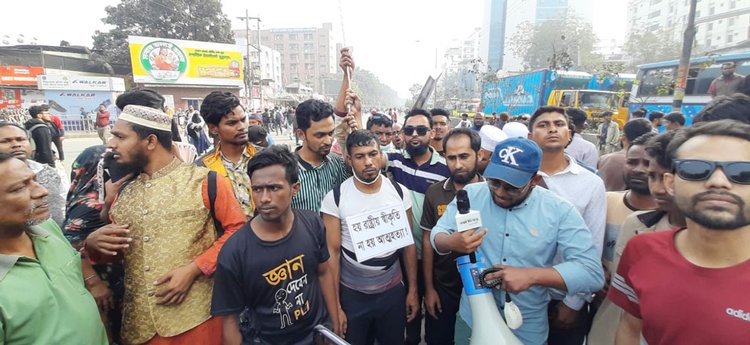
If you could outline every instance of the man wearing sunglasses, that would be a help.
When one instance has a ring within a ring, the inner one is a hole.
[[[747,202],[750,198],[750,125],[728,120],[722,120],[685,129],[677,133],[666,149],[674,163],[673,172],[664,174],[664,183],[676,206],[686,216],[686,228],[644,234],[633,237],[626,246],[612,283],[608,298],[624,309],[616,336],[615,344],[639,344],[641,336],[651,345],[668,344],[741,344],[750,339],[750,301],[747,297],[747,288],[750,284],[750,206]]]
[[[555,288],[571,294],[576,294],[599,290],[603,284],[603,274],[599,258],[590,233],[583,219],[574,206],[547,189],[535,187],[543,180],[538,173],[543,153],[534,141],[523,138],[509,138],[499,143],[484,174],[485,182],[474,183],[464,187],[468,194],[471,208],[480,212],[485,229],[456,232],[457,227],[455,219],[457,209],[455,200],[451,202],[431,232],[431,244],[439,254],[480,252],[487,261],[485,265],[501,268],[499,272],[488,274],[486,279],[499,279],[503,281],[502,291],[494,294],[497,307],[504,305],[506,293],[511,293],[524,318],[523,325],[513,332],[524,344],[545,344],[548,336],[548,322],[547,311],[550,300],[550,288]],[[471,332],[471,311],[467,298],[462,294],[456,326],[456,344],[468,344],[467,338]],[[558,265],[553,262],[556,253],[560,253],[562,259]]]
[[[413,209],[412,224],[420,224],[426,191],[433,183],[444,180],[451,175],[443,157],[437,153],[435,149],[430,146],[430,142],[434,135],[432,128],[433,123],[430,112],[423,109],[413,109],[407,115],[402,129],[405,148],[402,153],[394,153],[388,154],[387,170],[392,175],[394,180],[407,188],[412,199]],[[422,231],[420,227],[416,226],[412,229],[418,257],[418,295],[420,307],[424,292],[424,282],[422,270]],[[406,344],[419,344],[421,336],[421,310],[415,319],[407,324],[407,335]]]
[[[648,188],[655,203],[657,209],[634,212],[625,218],[615,244],[613,263],[611,267],[616,268],[620,260],[625,247],[629,240],[637,234],[671,229],[685,226],[685,218],[674,204],[672,196],[668,194],[663,182],[663,175],[671,171],[672,161],[666,153],[667,146],[676,132],[666,132],[655,137],[641,136],[633,142],[633,149],[637,149],[643,139],[645,150],[649,161],[647,169]],[[600,345],[613,344],[622,309],[605,298],[609,287],[605,287],[597,293],[596,300],[599,305],[590,331],[587,338],[587,345]]]

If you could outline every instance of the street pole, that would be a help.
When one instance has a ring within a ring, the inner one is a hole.
[[[245,76],[246,95],[249,103],[248,106],[249,108],[253,108],[252,99],[252,88],[254,77],[254,72],[251,65],[251,52],[250,35],[249,16],[249,12],[246,8],[246,12],[244,17],[237,17],[237,18],[245,21],[246,25],[246,47],[247,55],[246,53]]]
[[[682,52],[681,54],[673,96],[672,111],[681,111],[686,87],[690,56],[695,35],[695,20],[697,1],[699,0],[690,0],[690,6],[687,25],[684,32]]]
[[[259,70],[258,68],[259,76],[259,95],[261,107],[263,107],[263,98],[262,81],[263,77],[262,72],[262,54],[261,43],[260,24],[261,20],[258,16],[253,19],[257,19],[257,38],[258,56],[258,60]]]

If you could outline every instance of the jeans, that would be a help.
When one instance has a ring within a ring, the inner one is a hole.
[[[404,284],[399,284],[379,294],[366,294],[346,287],[342,285],[340,289],[340,300],[342,308],[347,318],[347,324],[346,341],[353,345],[367,345],[368,331],[373,337],[380,345],[403,345],[405,340],[403,336],[406,322],[405,289]]]

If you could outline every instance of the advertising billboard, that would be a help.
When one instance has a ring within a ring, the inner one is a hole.
[[[128,36],[134,82],[148,84],[196,85],[219,86],[231,86],[242,87],[244,80],[242,65],[242,54],[238,45],[191,41],[135,36]]]
[[[80,118],[81,112],[95,112],[100,104],[104,104],[108,109],[114,106],[113,101],[114,96],[113,92],[103,91],[76,91],[54,90],[49,90],[45,92],[45,97],[50,107],[50,113],[64,117],[69,117]]]
[[[38,88],[41,90],[66,90],[89,91],[125,91],[125,86],[123,78],[84,76],[52,75],[41,75],[36,78],[38,78]]]
[[[37,76],[45,73],[43,67],[29,66],[0,66],[0,85],[31,85],[29,86],[37,85]]]

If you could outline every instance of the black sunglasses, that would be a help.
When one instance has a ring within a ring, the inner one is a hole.
[[[750,162],[746,161],[729,161],[721,162],[717,161],[695,160],[674,160],[674,169],[677,175],[684,180],[693,181],[702,181],[706,180],[712,176],[718,166],[720,167],[731,182],[739,184],[750,184]]]
[[[424,126],[419,126],[415,127],[411,126],[407,126],[402,128],[402,131],[405,135],[410,136],[416,131],[419,136],[425,136],[430,129],[431,128]]]

